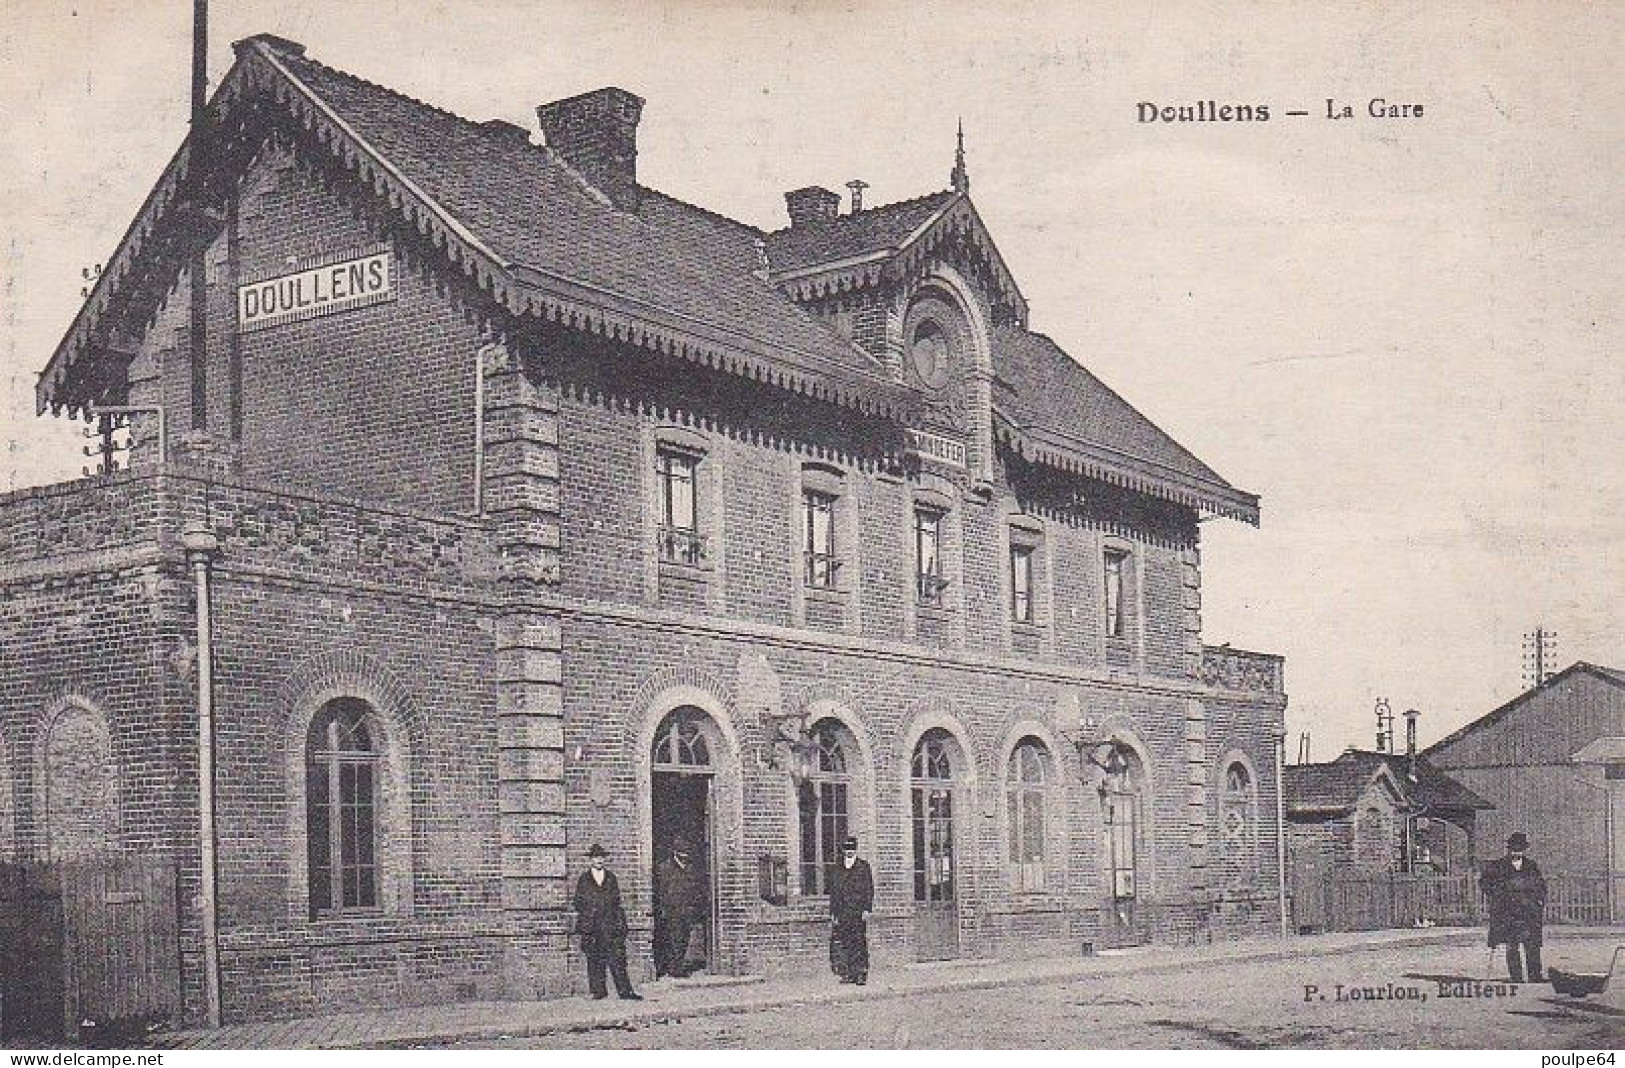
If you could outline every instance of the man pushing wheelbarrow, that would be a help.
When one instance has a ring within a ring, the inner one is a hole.
[[[1508,972],[1513,982],[1524,982],[1526,957],[1529,981],[1545,982],[1541,960],[1542,933],[1547,887],[1538,865],[1526,855],[1529,843],[1522,831],[1508,837],[1507,856],[1488,863],[1482,875],[1481,887],[1488,900],[1488,943],[1491,948],[1505,944]]]

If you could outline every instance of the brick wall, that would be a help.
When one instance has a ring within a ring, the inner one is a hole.
[[[480,526],[317,495],[279,493],[241,483],[139,471],[0,498],[0,642],[19,655],[0,659],[0,736],[9,755],[18,853],[26,860],[104,849],[174,856],[181,860],[183,970],[188,1018],[201,1014],[196,795],[194,587],[177,538],[187,523],[205,521],[222,541],[213,572],[219,905],[224,1006],[228,1019],[300,1014],[365,1003],[393,1004],[499,994],[506,932],[498,904],[495,692],[487,670],[492,656],[491,551]],[[303,733],[320,702],[341,694],[369,699],[387,725],[392,766],[399,774],[395,815],[385,826],[383,852],[393,887],[376,919],[310,920],[304,873]]]
[[[235,233],[222,234],[206,253],[209,309],[206,430],[216,442],[232,440],[232,359],[241,361],[240,469],[247,478],[465,514],[473,509],[474,405],[479,329],[458,299],[460,281],[421,256],[416,233],[401,231],[359,200],[352,186],[288,146],[267,150],[244,178],[235,215]],[[291,272],[305,259],[359,250],[382,243],[392,246],[397,300],[236,334],[236,284]],[[193,424],[188,336],[190,285],[185,272],[140,344],[141,357],[132,373],[132,402],[166,404],[173,438],[187,437]],[[138,432],[145,444],[135,461],[152,461],[155,424],[143,419]]]

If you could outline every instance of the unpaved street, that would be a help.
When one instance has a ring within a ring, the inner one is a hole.
[[[471,1043],[505,1048],[708,1047],[780,1048],[1039,1047],[1261,1048],[1479,1047],[1569,1050],[1613,1048],[1625,1044],[1625,1006],[1557,998],[1549,986],[1471,985],[1486,978],[1486,949],[1460,946],[1433,946],[1341,954],[1323,959],[1195,965],[1188,972],[1091,977],[1056,983],[871,998],[860,1003],[802,1004],[767,1010],[575,1030],[512,1041]],[[1606,944],[1598,940],[1564,942],[1560,937],[1549,948],[1549,960],[1580,971],[1606,960]],[[1489,996],[1441,996],[1441,981],[1463,994],[1488,992]],[[663,992],[654,984],[647,990],[653,1001]]]

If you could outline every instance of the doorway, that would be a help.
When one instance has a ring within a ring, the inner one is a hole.
[[[715,795],[715,776],[703,713],[693,708],[680,708],[667,717],[657,731],[652,752],[650,812],[655,924],[652,950],[656,975],[680,977],[701,970],[716,972],[719,955]],[[681,863],[676,856],[679,846],[684,847]]]

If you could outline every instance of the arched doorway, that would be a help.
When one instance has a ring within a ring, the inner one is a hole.
[[[921,737],[912,753],[910,786],[913,889],[916,912],[916,953],[921,960],[949,959],[959,954],[959,901],[958,868],[955,853],[955,809],[954,784],[961,751],[950,733],[942,728],[932,728]]]
[[[714,969],[719,958],[717,873],[717,796],[715,755],[722,741],[709,717],[699,708],[684,705],[668,714],[656,730],[651,750],[650,826],[653,863],[654,919],[653,954],[656,974],[681,977],[706,968]]]

